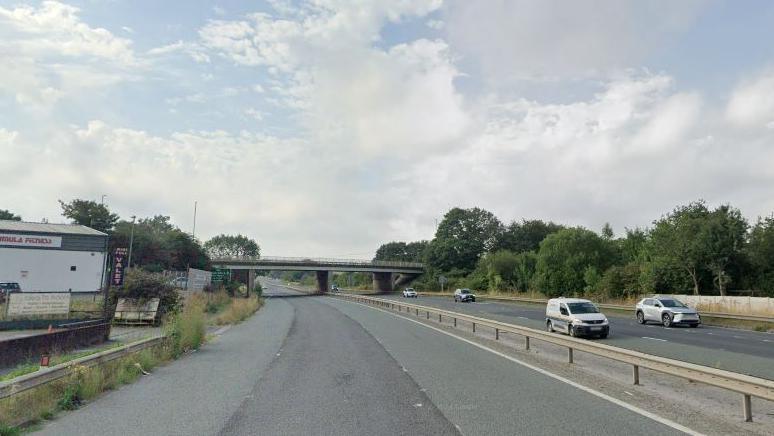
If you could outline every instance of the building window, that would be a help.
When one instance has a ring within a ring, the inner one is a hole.
[[[71,266],[70,269],[70,271],[76,271],[77,267],[76,269],[76,266]]]

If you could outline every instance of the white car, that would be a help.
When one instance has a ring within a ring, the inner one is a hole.
[[[591,301],[583,299],[567,298],[554,298],[549,300],[546,309],[546,329],[550,332],[558,331],[573,336],[596,336],[602,338],[606,338],[609,333],[609,323],[607,319]]]
[[[405,288],[402,293],[404,298],[417,298],[417,292],[412,288]]]
[[[694,328],[698,326],[701,322],[700,316],[696,310],[689,307],[683,303],[676,299],[668,296],[657,296],[650,298],[645,298],[636,304],[635,313],[638,324],[644,324],[650,321],[661,323],[664,327],[668,327],[678,324],[684,324]]]
[[[454,302],[475,302],[476,298],[475,294],[471,290],[467,288],[461,289],[456,289],[454,296]]]

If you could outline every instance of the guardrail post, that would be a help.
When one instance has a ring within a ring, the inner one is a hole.
[[[474,321],[472,324],[472,332],[475,333],[476,331],[476,324]]]
[[[633,365],[632,370],[633,380],[633,384],[635,385],[639,385],[639,366],[637,365]]]
[[[419,310],[417,307],[416,312],[416,316],[419,316]]]
[[[753,421],[752,417],[751,404],[751,396],[748,394],[744,394],[743,397],[743,413],[745,422],[751,422]]]
[[[453,319],[454,327],[457,327],[457,319],[455,316]]]
[[[499,340],[499,329],[497,328],[495,328],[495,340]]]
[[[443,314],[439,313],[439,323],[442,323],[442,315]]]
[[[428,309],[426,312],[426,317],[429,321],[430,315],[430,313]]]
[[[525,350],[530,350],[530,340],[529,336],[525,336]]]
[[[568,347],[568,363],[573,363],[573,348]]]

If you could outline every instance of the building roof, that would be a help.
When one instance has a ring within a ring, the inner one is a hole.
[[[107,234],[85,226],[76,224],[60,224],[42,223],[18,221],[6,220],[0,220],[0,231],[23,232],[31,233],[54,234],[68,234],[79,235],[102,236],[107,236]]]

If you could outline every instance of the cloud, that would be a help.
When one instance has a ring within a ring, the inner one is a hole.
[[[739,127],[766,127],[771,128],[774,122],[774,72],[768,71],[750,80],[741,83],[732,93],[726,109],[726,117],[730,122]]]
[[[0,7],[0,22],[19,33],[14,42],[24,53],[55,53],[67,56],[90,56],[110,60],[117,63],[130,65],[135,63],[131,40],[117,37],[104,28],[94,28],[80,21],[78,14],[78,8],[55,1],[44,1],[38,9],[28,6],[18,6],[13,9]]]
[[[12,8],[0,8],[0,65],[4,78],[0,83],[0,93],[12,94],[16,102],[26,110],[47,111],[64,98],[79,95],[83,90],[112,85],[122,81],[132,80],[136,73],[144,68],[143,63],[133,53],[131,40],[117,37],[104,28],[92,27],[79,19],[79,9],[59,2],[45,1],[38,8],[23,5]]]
[[[477,2],[462,0],[451,0],[444,9],[445,27],[450,45],[486,76],[490,85],[496,86],[522,79],[555,80],[588,76],[609,75],[611,71],[638,65],[658,45],[688,27],[705,4],[697,1],[674,1],[627,2],[603,0],[580,2],[569,2],[558,0],[531,1],[527,0],[497,0],[488,2],[484,8]]]

